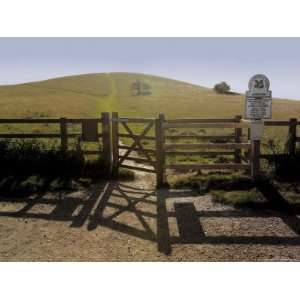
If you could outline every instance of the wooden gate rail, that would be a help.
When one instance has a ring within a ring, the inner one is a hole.
[[[166,182],[166,169],[184,170],[219,169],[248,170],[251,166],[252,174],[259,174],[259,159],[266,156],[260,154],[260,143],[249,143],[250,131],[250,122],[242,120],[241,115],[233,118],[211,119],[166,119],[162,113],[156,118],[120,118],[117,113],[112,113],[112,119],[109,118],[109,113],[105,112],[97,119],[70,118],[24,119],[0,119],[0,124],[58,124],[60,132],[38,133],[0,133],[0,138],[5,139],[61,139],[61,150],[68,151],[68,139],[81,137],[82,133],[69,132],[68,124],[82,124],[86,121],[93,120],[101,124],[102,132],[96,135],[102,143],[102,149],[82,151],[86,155],[96,155],[101,154],[109,172],[112,166],[115,173],[122,167],[135,170],[155,173],[158,185]],[[234,162],[226,164],[166,164],[166,157],[173,155],[214,157],[218,155],[234,156]],[[300,123],[296,118],[283,121],[265,121],[265,127],[279,126],[288,128],[289,137],[288,154],[296,154],[296,144],[300,142],[300,136],[297,136],[297,127]],[[232,129],[233,133],[220,134],[198,135],[194,133],[188,134],[169,134],[167,129],[191,129],[193,128]],[[145,127],[142,133],[136,133],[130,124],[144,125]],[[143,140],[152,142],[156,145],[152,148],[146,147],[142,142]],[[243,128],[248,129],[248,142],[244,142]],[[126,139],[131,141],[131,145],[121,143],[119,139]],[[249,155],[243,155],[241,150],[247,150]],[[125,164],[126,161],[144,165]],[[119,126],[123,127],[124,131],[119,133]],[[154,131],[154,135],[148,135]],[[132,153],[138,153],[133,157]]]
[[[242,142],[243,133],[242,128],[249,128],[249,122],[242,122],[241,116],[237,116],[234,118],[224,119],[174,119],[166,120],[163,114],[160,114],[156,124],[157,152],[157,158],[161,167],[157,170],[157,181],[158,185],[164,184],[166,180],[166,170],[171,169],[183,171],[192,170],[199,170],[204,169],[211,170],[213,169],[250,170],[250,163],[242,163],[241,154],[242,149],[251,150],[251,144]],[[207,156],[226,155],[230,155],[234,156],[234,163],[226,164],[222,163],[218,164],[199,164],[195,163],[191,164],[166,164],[165,160],[167,155],[194,155]],[[178,134],[174,135],[166,134],[166,129],[172,129],[174,128],[178,129],[205,128],[221,128],[219,129],[231,128],[235,130],[232,134],[214,135]],[[186,140],[190,140],[195,139],[198,141],[208,141],[205,143],[169,143],[166,141]],[[219,149],[223,151],[201,151],[203,149]],[[217,141],[222,139],[226,142],[208,142],[211,141]],[[181,151],[183,150],[200,150],[200,151]],[[234,150],[232,151],[225,151],[223,150]]]
[[[249,128],[249,123],[224,123],[226,122],[218,123],[187,123],[184,122],[180,123],[167,123],[162,126],[165,128],[182,128],[180,129],[187,128],[223,128],[221,129],[228,128]]]
[[[241,144],[233,143],[203,143],[199,144],[165,144],[164,146],[165,150],[185,149],[216,149],[214,148],[223,149],[250,149],[250,144],[248,143],[239,143]]]
[[[174,164],[166,165],[166,168],[176,170],[185,170],[183,171],[192,170],[220,170],[224,169],[237,170],[249,170],[250,168],[250,164],[240,164],[234,163],[230,164],[226,163],[220,163],[216,164]]]

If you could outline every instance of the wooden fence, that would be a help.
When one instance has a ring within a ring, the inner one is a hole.
[[[242,128],[248,128],[249,124],[241,122],[241,115],[231,119],[172,119],[166,120],[164,115],[160,114],[158,120],[160,130],[157,131],[156,138],[160,141],[159,146],[160,163],[161,167],[157,170],[162,174],[158,174],[157,184],[163,184],[166,180],[166,170],[170,169],[178,171],[199,170],[218,170],[222,169],[241,170],[250,170],[250,164],[247,160],[246,156],[242,154],[242,150],[250,150],[251,146],[250,142],[242,142],[243,133]],[[176,156],[182,156],[215,157],[227,155],[233,156],[233,161],[229,163],[181,163],[179,164],[165,163],[169,155]],[[223,131],[227,129],[232,130],[232,134],[227,132],[220,134],[181,134],[171,135],[166,132],[171,129],[181,130],[186,129],[211,129]],[[191,143],[181,142],[188,139],[194,141]],[[179,140],[181,143],[172,143]]]
[[[103,146],[97,150],[86,150],[81,152],[85,155],[101,155],[108,171],[110,172],[112,158],[111,139],[111,130],[109,113],[104,112],[99,119],[79,119],[74,118],[44,119],[0,119],[0,124],[13,124],[11,125],[20,124],[55,124],[59,126],[59,131],[54,133],[53,132],[41,133],[0,133],[0,138],[3,139],[60,139],[60,146],[63,151],[69,151],[69,139],[73,138],[78,140],[78,142],[84,142],[84,130],[85,124],[89,124],[90,121],[95,124],[94,129],[97,140],[95,139],[93,140],[94,142],[99,141]],[[81,132],[73,133],[69,131],[68,124],[81,124],[82,128]],[[101,128],[101,133],[98,133],[98,124]]]
[[[54,133],[1,133],[0,138],[10,139],[35,138],[60,139],[62,151],[68,151],[68,141],[72,138],[96,142],[95,137],[103,146],[97,150],[87,150],[82,153],[86,155],[101,155],[109,173],[113,170],[117,174],[120,167],[146,172],[155,173],[158,186],[166,182],[166,171],[170,169],[178,171],[197,170],[218,170],[222,169],[239,170],[249,170],[254,177],[259,176],[259,159],[268,156],[260,154],[260,143],[256,141],[251,143],[250,136],[249,122],[242,120],[241,115],[233,118],[215,119],[166,119],[162,113],[156,118],[120,118],[117,113],[113,113],[111,120],[108,112],[103,112],[100,119],[69,119],[65,118],[55,119],[0,119],[0,124],[59,124],[59,131]],[[291,119],[287,121],[265,121],[265,127],[279,126],[288,128],[288,154],[295,154],[297,144],[300,140],[300,136],[297,136],[297,127],[300,123],[297,119]],[[232,157],[232,161],[224,163],[171,163],[169,158],[177,155],[187,157],[213,157],[224,156]],[[78,133],[69,132],[68,124],[82,124],[82,130]],[[137,123],[142,128],[141,132],[135,132]],[[202,134],[190,132],[192,130],[203,130]],[[96,129],[96,125],[102,127],[101,134]],[[213,134],[208,133],[204,130],[214,130]],[[215,131],[221,131],[221,134],[215,134]],[[145,146],[145,141],[150,144]],[[188,133],[183,132],[188,129]],[[127,139],[127,143],[122,142]]]

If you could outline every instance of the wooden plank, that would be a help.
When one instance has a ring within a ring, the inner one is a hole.
[[[186,118],[183,118],[179,119],[167,119],[166,122],[169,123],[226,123],[226,122],[230,123],[235,121],[235,119],[234,118],[230,118],[226,119],[227,118],[221,119],[203,119],[189,118],[191,119]]]
[[[0,134],[0,138],[59,138],[62,136],[59,134],[53,134],[49,133],[41,134],[29,134],[26,133],[22,134]]]
[[[51,123],[58,124],[60,123],[60,119],[56,118],[57,119],[51,118],[46,119],[40,118],[42,119],[0,119],[0,124],[40,124]],[[85,119],[79,118],[81,119],[66,119],[66,122],[69,123],[82,123],[82,121],[87,120],[89,119]],[[96,119],[99,123],[103,120],[101,119]]]
[[[155,120],[154,118],[119,118],[117,119],[113,118],[114,121],[125,123],[146,123],[153,122],[154,124]]]
[[[233,130],[235,130],[234,135],[235,133],[235,143],[241,143],[242,128],[236,128]],[[236,149],[235,151],[234,160],[235,163],[241,163],[241,151],[240,149]],[[238,115],[235,117],[235,121],[238,123],[240,123],[242,118],[242,116]]]
[[[120,165],[120,167],[134,170],[146,172],[152,173],[156,173],[156,170],[152,169],[149,169],[135,166],[127,165],[124,164]]]
[[[290,155],[294,155],[296,152],[296,144],[297,126],[297,119],[295,118],[291,118],[290,120],[289,129],[288,146],[288,152]]]
[[[251,175],[254,179],[260,176],[260,142],[259,140],[255,140],[251,142]]]
[[[112,171],[112,150],[111,131],[110,118],[109,113],[103,111],[102,116],[102,131],[103,135],[102,139],[103,149],[102,154],[103,156],[103,160],[107,174],[110,175]]]
[[[55,138],[60,138],[61,136],[60,134],[50,133],[17,133],[15,134],[0,134],[0,138],[21,138],[19,139],[26,138],[50,138],[48,139]],[[81,135],[81,133],[69,133],[67,134],[68,138],[73,138],[80,137]],[[98,137],[102,137],[102,134],[99,134]]]
[[[67,128],[67,123],[65,118],[61,118],[60,121],[60,125],[61,141],[61,150],[63,151],[67,151],[68,147],[68,143]]]
[[[78,119],[67,119],[67,123],[83,123],[81,122],[88,120],[86,121],[90,120],[94,120],[98,122],[99,123],[103,122],[102,121],[102,118],[87,118],[83,119],[82,118]]]
[[[60,119],[0,119],[0,124],[13,124],[11,123],[19,124],[23,124],[42,123],[54,123],[58,124],[60,123]]]
[[[223,164],[219,163],[221,164],[176,164],[166,165],[166,168],[176,170],[183,170],[181,171],[190,170],[201,170],[205,169],[210,170],[232,169],[250,169],[250,164],[234,164],[236,163],[230,164]]]
[[[134,161],[138,163],[143,163],[152,165],[150,164],[155,163],[157,162],[153,161],[149,161],[149,160],[144,158],[136,157],[129,156],[125,157],[121,155],[119,155],[120,160],[122,158],[124,158],[124,161],[128,160],[130,161]]]
[[[119,133],[119,137],[126,138],[135,138],[143,140],[155,140],[155,137],[153,136],[142,136],[134,134],[133,135],[127,134],[125,134]]]
[[[197,156],[209,156],[226,155],[234,155],[235,153],[231,151],[166,151],[165,154],[168,155],[180,155]]]
[[[289,126],[289,121],[265,121],[264,124],[266,126]]]
[[[167,123],[167,121],[164,125],[164,128],[248,128],[250,125],[251,124],[247,122],[237,123],[194,123]]]
[[[212,149],[216,148],[225,149],[250,149],[251,146],[250,143],[242,143],[238,144],[232,143],[204,143],[202,144],[165,144],[165,150],[187,149]]]
[[[233,135],[198,135],[166,135],[165,138],[168,139],[190,139],[194,138],[203,140],[220,139],[235,139],[235,136]]]
[[[165,157],[164,148],[165,138],[164,134],[163,125],[165,118],[164,114],[159,114],[159,118],[156,121],[155,127],[156,141],[156,155],[157,165],[156,172],[157,170],[156,176],[157,186],[159,187],[163,185],[165,180]]]
[[[118,175],[119,165],[119,136],[118,138],[119,130],[119,125],[117,121],[114,120],[118,120],[118,114],[117,112],[113,112],[112,115],[112,159],[113,161],[112,172],[114,176]]]

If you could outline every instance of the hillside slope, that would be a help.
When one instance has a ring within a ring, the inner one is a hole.
[[[155,116],[163,111],[168,117],[223,117],[243,114],[244,106],[244,95],[218,95],[213,90],[183,82],[149,75],[129,73],[100,73],[65,77],[30,83],[6,86],[0,86],[0,117],[4,118],[21,117],[58,117],[62,116],[71,117],[98,117],[102,111],[118,111],[121,116],[141,116],[146,117]],[[300,116],[300,101],[281,100],[274,100],[273,111],[273,119],[285,119]],[[151,95],[141,96],[133,96],[130,89],[132,82],[139,80],[151,86]]]

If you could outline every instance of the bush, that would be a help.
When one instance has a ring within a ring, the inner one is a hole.
[[[100,179],[107,178],[108,174],[107,169],[101,157],[94,160],[87,160],[80,151],[69,151],[65,152],[53,146],[49,151],[44,144],[36,141],[28,140],[0,140],[0,194],[8,196],[25,196],[33,193],[56,190],[76,190],[87,187],[95,180]],[[131,180],[135,177],[133,171],[120,171],[118,178]]]
[[[300,172],[299,174],[300,166],[300,154],[293,155],[285,154],[281,154],[279,155],[275,155],[271,156],[268,160],[269,164],[273,167],[275,178],[282,181],[291,181],[300,179]]]
[[[52,178],[56,177],[65,178],[78,178],[84,175],[88,175],[91,173],[87,171],[92,163],[87,162],[81,152],[77,151],[69,151],[65,152],[54,148],[47,150],[44,144],[34,141],[26,140],[28,141],[12,141],[2,140],[0,143],[0,163],[1,167],[0,172],[0,177],[4,178],[8,176],[19,177],[37,175],[44,177],[48,177]],[[101,175],[103,175],[103,167],[102,160],[98,160],[93,163],[97,165],[97,168],[101,169]]]
[[[280,145],[276,144],[274,140],[269,140],[267,144],[271,151],[272,155],[268,157],[268,164],[272,167],[273,171],[273,176],[277,179],[283,181],[291,181],[300,179],[300,172],[299,174],[300,166],[300,152],[298,151],[294,154],[289,154],[288,152],[290,140],[289,137],[284,148],[283,154]]]
[[[215,91],[220,94],[226,94],[230,92],[230,86],[224,81],[222,82],[221,82],[215,85],[214,88]]]

